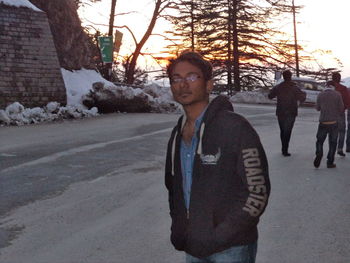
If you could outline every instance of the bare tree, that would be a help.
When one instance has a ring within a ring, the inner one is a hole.
[[[127,67],[126,69],[125,76],[125,82],[129,84],[130,84],[134,83],[135,77],[135,70],[137,63],[138,58],[141,53],[142,49],[149,38],[152,34],[154,28],[158,19],[159,18],[160,18],[162,12],[167,8],[171,7],[173,1],[169,0],[155,0],[155,6],[153,12],[153,14],[147,29],[140,41],[135,43],[136,45],[135,49],[132,55],[130,62]]]
[[[112,0],[111,3],[111,8],[109,24],[109,30],[108,34],[109,36],[113,36],[114,19],[115,17],[115,11],[117,0]]]

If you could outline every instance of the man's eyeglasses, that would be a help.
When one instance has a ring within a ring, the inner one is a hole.
[[[185,81],[189,83],[195,82],[197,80],[201,78],[201,76],[199,76],[199,75],[195,73],[192,73],[188,75],[184,78],[177,76],[176,76],[172,78],[171,79],[171,83],[174,84],[179,84],[184,82]]]

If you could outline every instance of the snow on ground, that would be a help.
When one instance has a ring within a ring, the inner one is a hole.
[[[99,73],[93,70],[82,69],[82,70],[69,71],[64,69],[61,70],[63,77],[67,92],[67,105],[78,105],[82,106],[82,98],[87,95],[92,91],[93,83],[99,82],[103,84],[103,88],[113,90],[118,99],[119,98],[123,97],[130,100],[136,97],[147,97],[150,103],[154,104],[158,106],[165,104],[173,103],[172,97],[170,91],[170,87],[163,87],[156,83],[151,83],[147,85],[142,89],[138,88],[133,88],[129,86],[123,85],[116,85],[113,83],[104,79]]]
[[[82,107],[76,106],[70,106],[60,107],[60,104],[56,102],[49,102],[46,106],[42,108],[38,107],[32,108],[26,108],[18,102],[16,102],[7,106],[5,110],[0,110],[0,124],[11,125],[18,125],[33,124],[46,121],[52,121],[66,119],[80,118],[85,117],[94,116],[98,115],[97,108],[92,108],[91,110],[87,110]]]
[[[67,106],[62,107],[56,102],[51,102],[42,108],[37,107],[29,109],[17,102],[7,106],[5,110],[0,110],[0,125],[21,125],[37,123],[47,121],[52,121],[66,119],[79,118],[99,115],[96,107],[89,110],[82,104],[82,99],[92,92],[93,83],[100,82],[105,89],[109,89],[120,98],[131,99],[138,97],[143,98],[151,107],[153,112],[177,112],[181,111],[181,106],[174,102],[168,85],[162,86],[155,82],[146,85],[143,89],[120,85],[116,85],[106,80],[97,72],[93,70],[89,70],[85,69],[72,71],[61,69],[62,74],[66,88],[67,100]],[[231,97],[231,101],[235,103],[276,103],[267,99],[266,92],[252,91],[247,92],[238,92],[235,96]],[[106,95],[101,93],[100,97]]]
[[[67,92],[66,91],[67,97],[67,105],[83,105],[81,100],[84,95],[88,94],[91,89],[94,82],[101,82],[107,85],[113,86],[114,84],[106,80],[97,72],[93,70],[89,70],[85,69],[77,70],[70,71],[62,68],[61,70],[65,85]]]
[[[268,99],[267,94],[268,93],[260,90],[256,90],[258,91],[244,91],[236,93],[235,95],[230,98],[230,101],[234,103],[234,102],[239,103],[244,103],[263,104],[275,104],[276,102],[277,101]]]
[[[92,86],[92,83],[97,81],[104,82],[109,82],[104,79],[96,72],[92,70],[69,71],[62,68],[62,74],[66,88],[67,98],[67,106],[62,107],[56,102],[51,102],[42,108],[38,107],[29,109],[17,102],[14,103],[7,106],[5,110],[0,110],[0,124],[11,125],[21,125],[65,119],[69,119],[86,117],[99,115],[96,107],[89,110],[81,104],[81,97],[89,92]]]
[[[2,3],[6,5],[14,6],[19,7],[26,7],[32,9],[36,11],[38,11],[42,12],[42,10],[41,10],[27,0],[0,0],[0,3]]]
[[[106,80],[96,71],[84,69],[80,70],[70,71],[62,69],[62,74],[66,88],[67,100],[67,106],[62,107],[56,102],[51,102],[43,108],[38,107],[30,109],[25,107],[17,102],[7,106],[5,110],[0,110],[0,125],[21,125],[65,119],[79,118],[99,115],[96,107],[89,110],[82,104],[82,98],[90,93],[94,83],[98,82],[103,83],[106,89],[117,91],[120,96],[126,99],[132,99],[136,97],[146,98],[153,108],[155,112],[168,112],[170,108],[178,110],[181,108],[173,102],[169,87],[162,87],[155,83],[151,83],[143,89],[124,86],[117,86]]]

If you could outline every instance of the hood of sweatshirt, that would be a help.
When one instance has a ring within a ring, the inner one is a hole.
[[[197,152],[198,155],[202,154],[202,140],[205,129],[206,124],[207,125],[217,116],[218,112],[223,111],[234,111],[232,103],[229,101],[228,97],[220,95],[219,95],[210,102],[206,111],[204,115],[203,120],[200,126],[199,133]],[[172,174],[174,174],[174,167],[175,151],[175,147],[177,139],[178,134],[180,134],[186,122],[186,115],[184,115],[180,117],[175,134],[172,145]]]
[[[229,101],[228,97],[221,95],[220,95],[216,97],[209,103],[206,111],[203,118],[203,122],[207,124],[216,116],[218,112],[223,111],[234,111],[232,103]],[[179,119],[178,126],[178,127],[181,131],[186,121],[186,115],[184,115]]]
[[[203,122],[208,123],[216,116],[218,112],[223,111],[234,111],[232,103],[229,101],[228,97],[220,95],[215,98],[209,103],[208,107],[203,119]]]

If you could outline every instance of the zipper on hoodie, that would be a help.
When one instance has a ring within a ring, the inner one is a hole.
[[[194,167],[196,162],[196,158],[199,158],[200,154],[202,154],[202,139],[204,131],[205,125],[205,124],[206,123],[202,122],[199,129],[199,140],[195,151],[195,155],[193,163],[193,167]],[[190,208],[191,202],[191,198],[190,196],[189,206],[188,208],[186,207],[186,216],[187,220],[189,219],[190,215]],[[192,192],[193,180],[194,174],[192,171],[192,181],[191,190],[191,194],[192,196]],[[186,206],[186,204],[184,205]]]
[[[196,132],[199,134],[199,141],[198,141],[196,149],[194,153],[195,154],[193,166],[195,163],[196,159],[196,155],[200,155],[202,152],[202,139],[204,131],[205,126],[205,122],[201,122],[199,129],[200,130]],[[179,131],[176,131],[173,142],[172,149],[172,174],[175,174],[174,170],[175,164],[175,150],[176,144],[175,142],[177,138],[178,132]],[[186,217],[188,221],[190,214],[189,208],[186,207],[186,204],[184,199],[184,204],[186,208]],[[187,116],[183,115],[183,119],[181,125],[181,132],[183,128],[186,121],[186,117]],[[191,200],[189,203],[189,207],[191,202]]]

